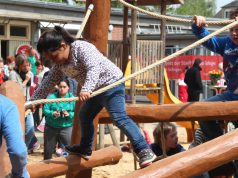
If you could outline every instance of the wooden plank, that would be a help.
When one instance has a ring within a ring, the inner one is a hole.
[[[229,133],[225,135],[205,143],[187,151],[179,153],[156,162],[149,166],[143,169],[137,170],[122,177],[125,178],[129,178],[134,177],[138,178],[147,177],[154,177],[165,178],[172,177],[170,178],[185,177],[193,177],[201,174],[212,169],[227,163],[238,158],[238,130]]]
[[[80,171],[79,174],[78,172],[79,177],[83,177],[80,173],[80,172],[96,167],[106,165],[110,165],[117,164],[122,157],[122,154],[120,150],[114,146],[110,146],[96,151],[93,151],[92,156],[88,161],[85,160],[75,155],[70,155],[67,157],[61,157],[36,163],[30,164],[27,165],[27,169],[29,173],[31,178],[46,178],[58,176],[66,174],[66,172],[72,172],[71,176],[72,175],[74,175],[75,170]]]
[[[238,101],[228,101],[226,102],[211,102],[196,102],[191,103],[171,104],[158,105],[148,104],[128,104],[126,107],[126,111],[129,116],[136,122],[141,123],[148,123],[159,122],[166,121],[164,122],[182,121],[213,120],[229,120],[233,121],[238,120],[238,111],[237,109]],[[98,115],[100,123],[110,123],[109,115],[106,110],[102,110]]]

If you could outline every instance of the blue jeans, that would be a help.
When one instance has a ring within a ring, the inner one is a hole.
[[[81,140],[80,145],[84,148],[92,148],[93,139],[94,135],[94,129],[93,120],[103,107],[105,107],[109,113],[113,122],[118,128],[122,130],[124,134],[128,137],[132,144],[135,153],[139,153],[142,149],[149,148],[147,143],[141,133],[138,127],[132,120],[132,119],[127,116],[125,109],[125,89],[124,84],[121,84],[101,94],[90,99],[83,104],[80,109],[79,116],[81,132]]]
[[[209,140],[211,140],[222,135],[223,135],[223,130],[220,126],[219,122],[214,120],[212,121],[199,121],[199,124],[203,132]],[[221,94],[208,98],[206,101],[210,102],[219,101],[233,101],[238,100],[238,94],[234,94],[234,93],[230,91],[226,91]]]
[[[34,120],[32,112],[31,112],[26,116],[25,121],[25,142],[28,149],[31,149],[36,141],[37,141],[37,138],[35,136],[34,121]]]

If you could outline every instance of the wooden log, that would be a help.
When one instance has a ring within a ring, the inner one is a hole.
[[[99,0],[101,1],[95,0],[87,0],[87,7],[89,4],[93,4],[94,5],[94,9],[85,28],[84,35],[83,35],[85,39],[86,39],[93,43],[99,50],[102,53],[106,56],[107,56],[107,52],[108,34],[109,22],[110,18],[111,0]]]
[[[166,121],[164,122],[181,121],[185,121],[208,120],[238,120],[238,108],[237,110],[238,101],[230,101],[228,102],[195,102],[191,103],[171,104],[158,105],[146,104],[128,104],[126,107],[127,114],[136,122],[141,123],[148,123]],[[98,115],[100,123],[111,123],[110,116],[104,108]]]
[[[1,85],[0,89],[0,93],[3,95],[4,95],[9,98],[15,102],[19,110],[20,113],[22,128],[24,132],[25,125],[24,122],[24,115],[25,111],[24,106],[25,99],[23,94],[20,88],[16,83],[11,81],[8,81]],[[4,177],[11,172],[11,165],[8,153],[7,154],[7,149],[5,140],[3,137],[3,142],[0,148],[0,163],[1,167],[0,172],[0,177]]]
[[[99,0],[101,1],[95,0],[87,0],[86,3],[87,8],[90,4],[94,4],[94,9],[86,25],[83,36],[86,39],[90,42],[94,44],[99,50],[102,53],[106,56],[107,54],[108,33],[110,14],[111,1],[109,0]],[[77,120],[78,113],[75,113],[73,131],[72,138],[72,142],[77,144],[80,140],[79,125],[78,118]],[[92,177],[91,176],[92,172],[93,171],[88,169],[83,176],[81,171],[81,174],[80,172],[81,177],[88,178]],[[74,172],[68,172],[66,177],[69,178],[75,178],[79,176]],[[77,102],[75,110],[79,110],[80,106],[79,102],[78,104]]]
[[[228,161],[234,160],[238,158],[238,130],[234,130],[236,131],[230,132],[225,135],[203,144],[193,148],[187,151],[179,153],[173,156],[168,157],[162,160],[155,162],[151,165],[143,169],[135,171],[124,176],[122,178],[129,178],[133,177],[140,178],[151,177],[155,178],[157,177],[161,178],[176,177],[190,177],[198,175],[224,164],[230,162]]]
[[[114,146],[110,146],[100,150],[94,151],[91,158],[87,161],[75,155],[70,155],[67,157],[62,157],[44,161],[36,163],[30,164],[26,167],[29,173],[31,178],[46,178],[58,176],[66,174],[67,171],[72,171],[76,170],[81,171],[90,169],[99,166],[117,164],[122,157],[122,154],[120,150]]]

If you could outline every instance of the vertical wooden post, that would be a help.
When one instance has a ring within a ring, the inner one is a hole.
[[[128,36],[128,7],[124,6],[123,11],[123,53],[122,70],[124,74],[125,72],[128,61],[128,52],[129,48],[128,50],[129,45]],[[120,132],[120,142],[125,141],[125,136],[122,132],[121,130]]]
[[[110,0],[87,0],[86,3],[87,8],[90,4],[94,4],[94,11],[92,12],[88,22],[85,28],[83,35],[84,38],[95,45],[99,50],[101,52],[105,55],[107,54],[108,32],[109,23],[110,17],[110,9],[111,5]],[[72,143],[79,143],[80,141],[80,131],[78,117],[78,112],[80,107],[80,103],[78,102],[77,102],[75,110],[74,124],[73,128],[72,139]],[[92,175],[92,169],[87,170],[79,172],[80,173],[74,172],[75,173],[69,172],[68,172],[66,177],[69,178],[74,178],[79,177],[90,178]],[[98,120],[96,119],[94,123],[95,129],[96,131],[98,123]],[[95,132],[95,138],[97,132]]]
[[[136,66],[136,49],[137,39],[136,32],[137,16],[137,11],[133,9],[132,8],[131,17],[131,73],[134,73],[136,69],[135,70]],[[136,102],[136,92],[135,88],[136,80],[134,77],[132,80],[131,78],[131,92],[132,104],[135,104]],[[134,1],[133,4],[135,4]]]
[[[101,52],[105,55],[107,54],[108,33],[109,22],[110,18],[110,13],[111,1],[109,0],[99,0],[101,1],[95,0],[87,0],[87,7],[89,4],[93,4],[94,6],[94,10],[91,15],[89,20],[84,31],[84,38],[88,40],[94,44],[99,50]]]
[[[128,44],[129,46],[128,39],[128,7],[125,7],[124,5],[123,12],[123,53],[122,70],[124,74],[128,61]]]
[[[163,19],[161,21],[161,34],[160,38],[162,42],[161,53],[161,59],[164,58],[165,54],[166,35],[166,21],[167,20]],[[159,104],[164,104],[164,97],[163,92],[164,94],[164,65],[162,65],[164,64],[160,65],[159,70],[160,68],[160,88],[161,88],[159,92]],[[166,0],[162,0],[161,3],[161,14],[164,15],[166,14]]]
[[[21,124],[23,132],[24,134],[25,128],[25,115],[25,110],[24,108],[25,98],[20,88],[16,83],[11,81],[7,81],[7,82],[0,86],[0,92],[3,96],[4,95],[16,103],[17,106],[20,114]],[[7,149],[5,139],[3,139],[3,141],[2,145],[0,149],[0,163],[1,167],[0,172],[0,177],[4,177],[11,172],[11,165],[8,153],[7,154]]]

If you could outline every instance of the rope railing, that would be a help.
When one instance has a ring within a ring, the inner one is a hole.
[[[166,57],[144,68],[122,79],[117,81],[116,82],[98,90],[92,93],[90,97],[93,97],[98,95],[120,84],[124,83],[124,82],[133,78],[161,64],[166,62],[175,57],[182,54],[195,47],[202,44],[204,42],[208,40],[214,36],[218,35],[218,34],[223,32],[230,28],[234,27],[234,26],[238,25],[238,21],[233,21],[233,22],[212,33],[203,38],[188,46]],[[32,101],[26,103],[25,106],[27,108],[31,107],[32,105],[36,105],[45,103],[60,102],[66,102],[77,101],[80,99],[77,97],[72,97],[74,98],[70,98],[50,99],[44,99]]]
[[[88,9],[85,16],[83,21],[80,26],[80,28],[77,33],[76,36],[76,38],[80,38],[87,22],[90,16],[92,11],[93,11],[94,7],[93,3],[92,5],[91,3],[88,7]]]
[[[169,16],[158,14],[157,13],[148,11],[138,7],[126,2],[123,0],[118,0],[120,3],[129,8],[132,9],[136,10],[141,13],[154,17],[161,19],[165,19],[165,20],[178,22],[185,23],[191,23],[194,21],[191,19],[192,20],[180,18]],[[229,24],[233,22],[235,20],[223,20],[219,21],[206,21],[208,25],[209,24],[215,24],[219,25],[224,24]]]

